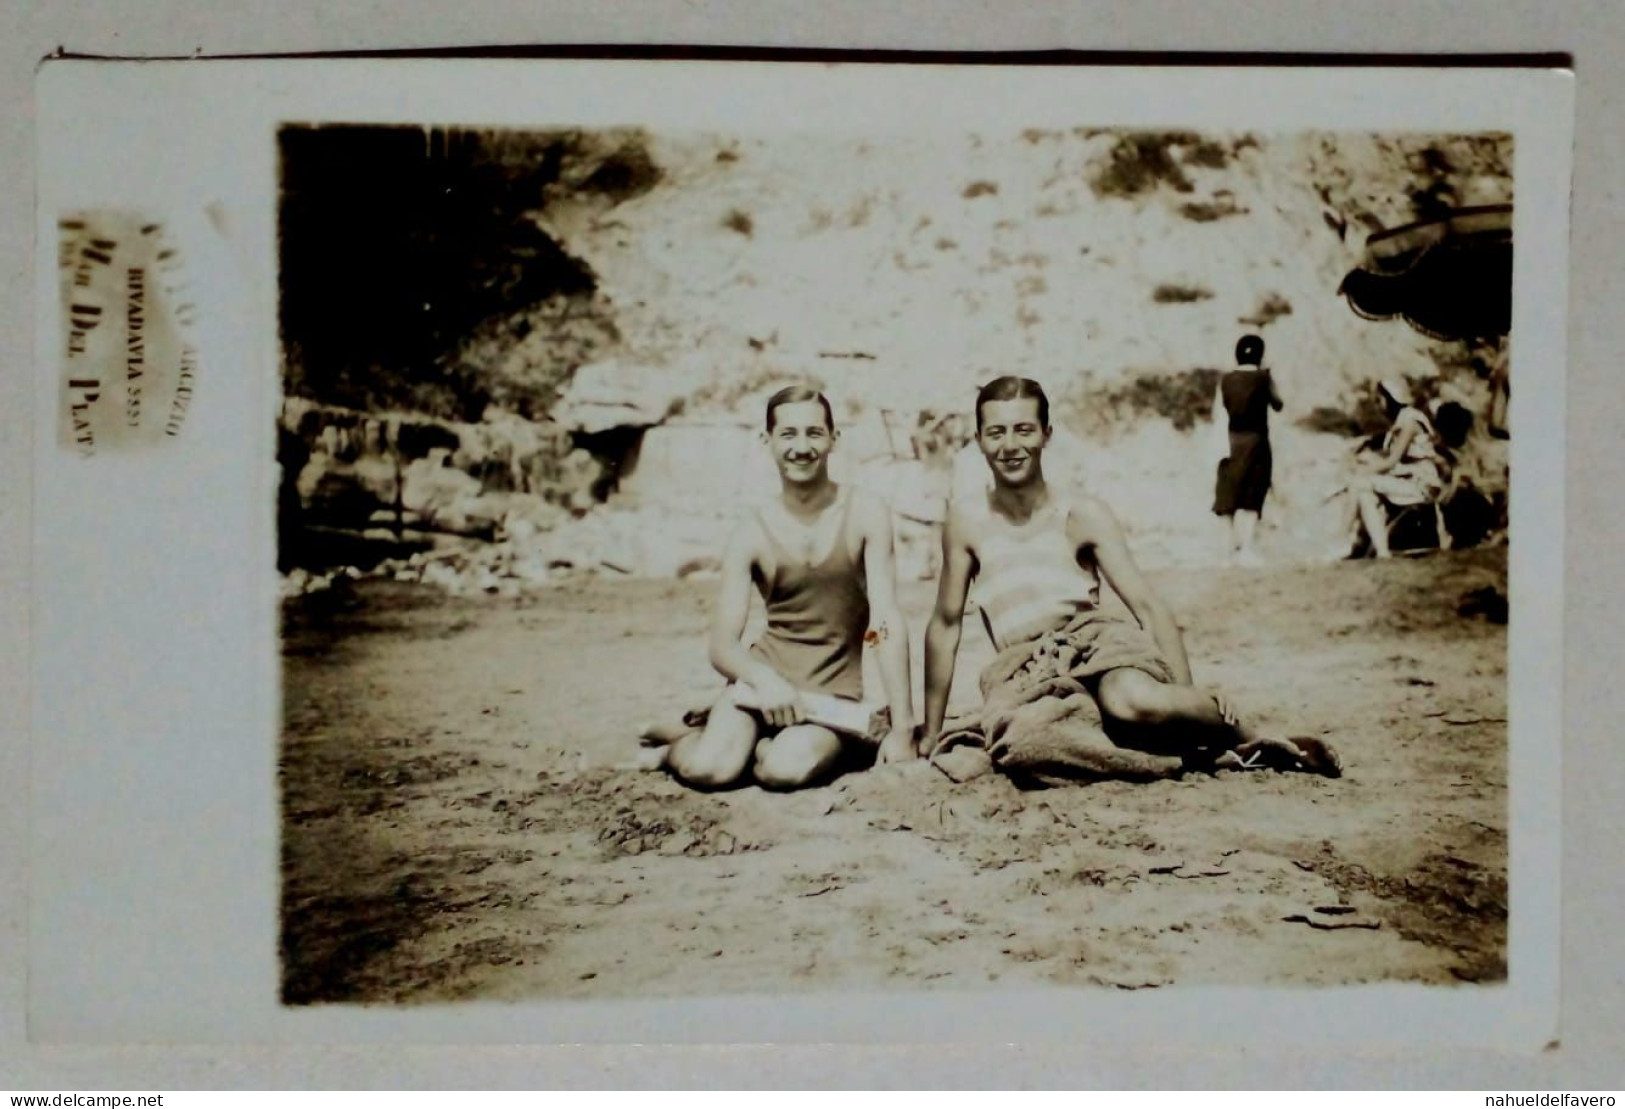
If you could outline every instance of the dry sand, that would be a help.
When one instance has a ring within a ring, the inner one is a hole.
[[[285,612],[284,857],[284,998],[290,1002],[663,996],[796,990],[1045,984],[1133,989],[1192,983],[1320,985],[1379,981],[1480,982],[1504,978],[1506,931],[1506,628],[1456,612],[1462,595],[1490,585],[1505,591],[1505,550],[1269,571],[1183,571],[1155,576],[1182,621],[1199,681],[1219,685],[1265,726],[1328,738],[1344,756],[1344,779],[1238,772],[1149,785],[1110,783],[1027,793],[994,776],[958,787],[924,764],[859,773],[799,794],[689,792],[662,775],[613,769],[634,752],[636,722],[671,712],[721,684],[703,659],[708,584],[583,579],[518,600],[451,599],[425,588],[378,582],[290,602]],[[954,701],[974,696],[974,672],[988,652],[979,630],[968,627]],[[931,587],[911,584],[904,598],[918,647]]]

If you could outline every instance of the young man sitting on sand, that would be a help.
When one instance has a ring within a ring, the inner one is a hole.
[[[977,440],[995,480],[990,492],[952,504],[946,520],[938,598],[925,640],[925,746],[939,766],[955,778],[953,739],[942,732],[967,595],[973,577],[986,629],[999,654],[981,677],[985,706],[971,729],[977,748],[965,777],[991,766],[1041,783],[1114,777],[1146,780],[1177,775],[1186,769],[1265,766],[1337,774],[1336,756],[1320,740],[1266,740],[1250,735],[1221,696],[1195,688],[1178,623],[1135,564],[1113,511],[1093,497],[1061,497],[1046,483],[1041,458],[1051,435],[1047,397],[1036,381],[1003,376],[980,389],[976,409]],[[1134,622],[1102,612],[1099,606],[1101,577],[1121,596]]]
[[[891,728],[879,741],[875,757],[881,763],[917,758],[906,630],[896,599],[890,510],[877,498],[831,481],[827,463],[838,438],[827,398],[813,389],[789,386],[767,400],[764,438],[782,479],[780,496],[746,514],[726,548],[710,638],[710,662],[732,684],[711,708],[703,730],[679,736],[664,755],[663,763],[679,780],[704,789],[739,784],[750,772],[758,784],[771,789],[792,789],[824,781],[842,759],[844,740],[835,730],[810,720],[806,694],[831,695],[856,703],[863,699],[862,652],[866,639],[875,643]],[[753,583],[767,605],[767,628],[752,646],[742,643]],[[749,686],[752,709],[739,706],[739,686]]]

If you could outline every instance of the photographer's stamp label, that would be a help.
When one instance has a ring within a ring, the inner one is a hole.
[[[65,213],[59,220],[59,282],[61,315],[59,443],[84,457],[178,437],[184,429],[197,378],[199,359],[193,336],[198,309],[187,276],[185,257],[160,220],[136,212],[98,209]]]

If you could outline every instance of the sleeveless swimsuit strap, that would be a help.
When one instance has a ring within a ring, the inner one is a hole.
[[[844,486],[839,489],[836,499],[830,507],[835,509],[838,515],[835,531],[835,540],[830,549],[823,557],[814,562],[806,562],[807,565],[820,565],[828,561],[839,550],[844,549],[848,536],[851,498],[849,488]],[[769,522],[765,513],[765,506],[758,506],[753,511],[756,521],[782,561],[801,563],[805,561],[797,558],[778,537]]]

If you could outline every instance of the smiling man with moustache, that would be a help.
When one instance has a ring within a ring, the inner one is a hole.
[[[828,400],[817,390],[791,385],[767,401],[764,438],[780,476],[780,494],[744,517],[725,551],[710,639],[711,665],[733,684],[711,707],[703,731],[681,735],[664,755],[663,765],[680,780],[700,788],[723,788],[753,778],[766,788],[791,789],[824,781],[840,765],[848,743],[835,729],[808,720],[807,694],[831,695],[856,703],[863,699],[862,652],[866,639],[875,643],[891,726],[871,753],[881,764],[917,757],[906,629],[896,600],[892,527],[889,509],[877,498],[831,481],[827,464],[838,438]],[[753,645],[743,643],[753,584],[766,603],[767,627]],[[740,686],[750,688],[750,708],[741,704]]]

